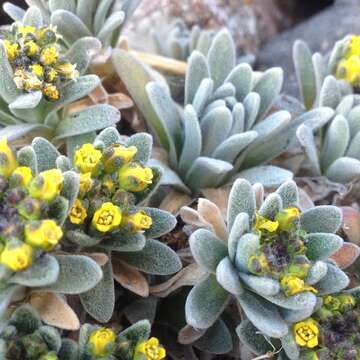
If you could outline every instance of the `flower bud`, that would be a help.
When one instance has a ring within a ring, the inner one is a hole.
[[[138,150],[135,146],[126,147],[122,145],[115,145],[108,149],[104,152],[104,156],[105,172],[111,173],[117,170],[124,165],[132,161]]]
[[[69,219],[72,224],[74,224],[78,225],[82,224],[87,217],[87,212],[86,210],[79,199],[76,199],[73,205],[69,215]]]
[[[115,346],[116,336],[112,329],[102,327],[90,333],[88,344],[89,349],[92,355],[99,357],[104,357],[111,354],[114,350]]]
[[[152,183],[153,175],[151,168],[143,167],[140,163],[134,162],[125,165],[119,169],[118,174],[119,183],[121,188],[126,191],[136,192],[140,192],[146,189]]]
[[[79,170],[82,174],[89,173],[93,174],[95,173],[102,158],[102,154],[100,150],[95,149],[92,144],[84,144],[81,148],[76,151],[74,157],[74,164]]]
[[[3,250],[0,255],[0,263],[4,265],[11,270],[15,272],[24,270],[30,266],[31,266],[33,258],[33,251],[32,247],[25,243],[19,241],[13,240],[15,241],[8,242]]]
[[[42,249],[46,251],[50,251],[56,246],[63,235],[62,229],[58,226],[54,220],[46,219],[47,220],[35,221],[31,222],[25,225],[24,233],[25,237],[25,242],[30,245],[34,247]]]
[[[63,176],[60,170],[56,169],[50,169],[52,170],[43,171],[32,180],[29,185],[29,192],[32,197],[36,198],[41,200],[50,201],[60,194],[61,189],[63,185]]]
[[[42,205],[41,201],[31,197],[27,197],[22,201],[21,201],[18,207],[19,214],[28,220],[35,220],[39,219],[40,215],[41,215]]]
[[[17,167],[11,176],[10,182],[11,181],[11,186],[27,186],[31,180],[33,176],[32,175],[32,170],[28,167],[23,166],[21,167]]]
[[[151,217],[147,215],[145,211],[142,210],[135,213],[125,216],[122,221],[121,226],[126,231],[130,233],[134,233],[145,230],[150,228],[152,224],[152,219]]]
[[[7,177],[9,177],[16,168],[17,167],[17,163],[16,158],[13,152],[8,145],[6,137],[2,139],[0,139],[0,175]]]
[[[279,224],[279,228],[284,231],[289,231],[293,228],[294,224],[295,221],[299,218],[300,214],[299,210],[296,208],[286,208],[288,209],[284,209],[277,214],[275,218],[278,222]]]

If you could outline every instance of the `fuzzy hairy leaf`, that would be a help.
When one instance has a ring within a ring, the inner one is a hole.
[[[311,209],[307,210],[300,215],[300,221],[302,230],[303,229],[308,233],[335,233],[341,225],[342,221],[342,215],[341,210],[334,206],[321,205]]]
[[[204,229],[199,229],[190,236],[189,241],[191,251],[193,256],[195,260],[198,264],[206,269],[210,272],[215,273],[219,262],[227,256],[227,248],[224,242],[219,239],[214,233],[208,230]]]
[[[238,273],[230,261],[229,257],[224,257],[219,263],[216,269],[216,278],[219,283],[223,288],[229,292],[234,295],[238,295],[242,294],[244,290],[242,285],[239,279],[239,275]]]
[[[153,144],[153,140],[151,135],[146,133],[138,133],[131,136],[126,143],[127,146],[135,146],[138,150],[134,158],[135,161],[139,161],[145,164],[147,163],[151,156],[151,153]]]
[[[120,120],[120,114],[118,110],[114,107],[110,105],[104,104],[101,104],[89,107],[79,112],[70,114],[67,118],[60,122],[55,131],[56,140],[62,139],[68,137],[79,135],[102,129],[106,127],[112,126]]]
[[[238,244],[238,242],[242,235],[243,235],[248,231],[250,226],[249,219],[249,215],[246,213],[241,213],[236,216],[228,238],[228,251],[229,257],[232,262],[234,261]]]
[[[311,260],[325,260],[335,253],[338,250],[342,247],[343,243],[343,239],[335,234],[325,233],[313,233],[305,236],[307,252],[306,250],[306,256]]]
[[[156,240],[148,239],[144,248],[137,252],[125,252],[117,253],[116,256],[128,264],[143,272],[156,275],[169,275],[175,273],[181,269],[181,262],[177,254],[169,247]]]
[[[249,258],[255,254],[259,249],[260,245],[260,241],[259,236],[253,233],[246,233],[240,237],[237,247],[235,258],[235,262],[236,268],[240,271],[244,272],[248,272],[248,262]]]
[[[326,176],[332,181],[345,184],[360,176],[360,161],[356,159],[348,157],[341,157],[334,162],[326,171]]]
[[[43,138],[37,137],[32,141],[32,147],[36,155],[38,170],[39,172],[56,168],[56,159],[61,155],[57,149],[47,140]]]
[[[281,317],[276,306],[256,295],[246,291],[244,294],[238,297],[238,300],[243,310],[251,322],[263,333],[268,336],[276,338],[280,338],[287,334],[289,330],[288,326],[285,322]]]
[[[10,283],[21,285],[29,287],[33,287],[46,286],[54,283],[57,279],[59,275],[59,265],[55,257],[46,254],[35,261],[33,265],[27,269],[23,271],[15,273],[9,280],[9,284]]]
[[[316,285],[317,290],[319,291],[319,295],[324,295],[331,294],[339,292],[344,289],[350,284],[350,280],[346,274],[336,266],[328,262],[327,267],[328,269],[326,274]]]
[[[150,216],[152,220],[152,224],[150,229],[145,230],[144,234],[148,238],[157,238],[163,235],[168,233],[175,228],[177,222],[175,216],[168,212],[155,208],[144,208],[144,211]]]
[[[190,325],[197,329],[204,329],[208,328],[215,323],[227,304],[230,295],[219,285],[214,275],[209,275],[209,277],[195,285],[188,295],[185,306],[186,321]]]
[[[243,213],[247,213],[251,221],[255,213],[256,203],[255,194],[249,182],[245,180],[241,179],[237,179],[234,183],[230,192],[227,213],[227,219],[228,229],[231,230],[234,222],[238,214]]]
[[[90,314],[93,318],[102,323],[108,322],[112,317],[115,305],[115,293],[113,275],[111,261],[108,261],[102,268],[103,276],[100,282],[94,287],[88,291],[80,294],[80,298],[81,302],[88,314]]]
[[[44,289],[49,291],[67,294],[79,294],[87,291],[96,286],[102,278],[103,274],[100,266],[94,261],[86,256],[76,255],[57,255],[56,258],[60,266],[60,272],[57,281]]]
[[[252,290],[256,293],[261,295],[272,296],[277,294],[280,290],[280,286],[279,282],[269,277],[258,276],[250,275],[252,274],[239,273],[239,275],[242,281]]]

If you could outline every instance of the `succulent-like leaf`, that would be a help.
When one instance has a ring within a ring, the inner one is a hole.
[[[197,229],[190,237],[189,241],[191,252],[197,263],[205,268],[209,271],[215,273],[217,267],[221,260],[227,256],[227,248],[224,242],[217,238],[215,234],[208,230],[204,229]]]
[[[226,290],[232,294],[236,296],[241,294],[244,290],[242,285],[239,279],[239,275],[228,257],[224,257],[219,263],[216,269],[216,278],[219,284]]]
[[[102,271],[99,265],[94,261],[86,256],[76,255],[57,255],[56,258],[60,266],[60,272],[57,281],[51,285],[45,288],[46,291],[50,291],[68,294],[79,294],[87,291],[94,287],[102,278]]]
[[[260,245],[260,239],[258,235],[251,233],[246,233],[239,239],[235,257],[235,264],[237,269],[243,272],[248,272],[248,262],[250,257],[256,254],[259,249]]]
[[[17,160],[19,165],[21,166],[25,166],[29,167],[32,171],[33,175],[36,175],[38,172],[37,156],[34,150],[31,146],[26,146],[22,148],[17,152]]]
[[[131,136],[126,143],[127,146],[135,146],[138,150],[134,157],[134,161],[139,161],[145,164],[147,163],[151,156],[151,152],[153,144],[153,140],[151,135],[146,133],[138,133]]]
[[[276,306],[256,295],[247,291],[238,297],[238,300],[241,306],[248,318],[260,331],[269,336],[276,338],[280,338],[286,335],[289,330],[288,326],[285,322],[281,317]]]
[[[32,142],[32,147],[35,152],[37,161],[37,166],[39,172],[56,168],[56,160],[60,155],[59,151],[48,141],[44,138],[36,137]]]
[[[301,214],[300,218],[301,228],[310,233],[316,233],[320,232],[329,233],[335,233],[339,228],[342,222],[342,215],[341,210],[334,206],[330,206],[325,205],[319,206],[305,211]]]
[[[128,264],[146,273],[160,275],[169,275],[175,273],[181,269],[181,261],[175,252],[167,246],[156,240],[148,239],[145,246],[141,251],[135,252],[125,252],[117,253],[116,256]]]
[[[187,323],[197,329],[204,329],[208,328],[215,323],[215,322],[224,309],[228,302],[229,296],[228,292],[223,289],[218,283],[214,275],[210,275],[207,279],[203,280],[193,287],[188,296],[186,301],[185,308],[186,319]]]
[[[268,296],[272,296],[277,294],[280,290],[280,286],[279,282],[269,277],[255,276],[250,274],[240,273],[239,274],[239,275],[242,281],[252,290],[258,294]]]
[[[234,261],[238,244],[238,242],[242,235],[246,233],[249,229],[249,215],[246,213],[241,213],[236,216],[236,217],[230,232],[228,239],[228,251],[229,257],[232,262]]]
[[[93,318],[102,323],[105,323],[109,321],[113,314],[114,309],[115,305],[115,295],[113,275],[111,261],[109,261],[102,267],[103,277],[99,283],[94,287],[88,291],[80,294],[80,298],[81,302],[85,309]]]
[[[168,212],[155,208],[144,208],[144,211],[150,216],[152,220],[152,224],[150,229],[145,230],[145,236],[148,238],[157,238],[163,235],[168,233],[175,228],[177,222],[174,216]]]
[[[360,161],[356,159],[348,157],[341,157],[334,162],[326,171],[326,176],[331,180],[335,182],[342,183],[347,183],[360,176]]]
[[[344,289],[348,286],[350,281],[347,275],[341,270],[336,266],[330,263],[327,264],[328,269],[326,274],[316,285],[317,290],[319,291],[319,295],[324,295],[331,294],[339,292]]]
[[[134,251],[134,252],[142,250],[145,246],[146,242],[146,237],[142,233],[128,234],[116,233],[118,234],[113,234],[111,238],[104,240],[101,245],[108,250],[124,252],[130,252]]]
[[[342,247],[343,243],[343,239],[335,234],[327,233],[312,233],[305,236],[307,252],[306,250],[306,256],[311,260],[325,260],[333,254]]]

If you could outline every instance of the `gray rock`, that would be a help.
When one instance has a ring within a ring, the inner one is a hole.
[[[297,96],[298,92],[296,84],[294,69],[292,61],[292,48],[293,44],[296,39],[302,39],[306,41],[314,52],[319,51],[326,54],[332,47],[336,41],[348,34],[360,34],[360,23],[359,19],[360,13],[360,0],[337,0],[335,5],[331,6],[320,13],[301,23],[291,29],[280,34],[272,40],[267,43],[261,50],[258,56],[258,65],[260,69],[267,68],[273,66],[279,66],[283,68],[285,73],[285,80],[284,91],[291,95]]]

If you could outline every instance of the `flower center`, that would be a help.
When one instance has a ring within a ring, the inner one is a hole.
[[[149,345],[151,346],[147,346],[146,351],[147,357],[148,355],[150,359],[154,360],[158,359],[159,355],[159,347],[156,345]]]
[[[104,225],[108,225],[112,224],[114,216],[114,212],[112,211],[106,210],[102,212],[98,221],[99,224]]]
[[[314,332],[307,326],[305,326],[303,327],[297,331],[298,335],[305,341],[308,341],[315,337],[315,336]]]

